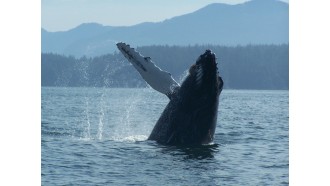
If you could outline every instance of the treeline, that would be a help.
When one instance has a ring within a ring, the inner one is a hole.
[[[230,47],[208,45],[210,46],[189,46],[185,47],[179,46],[153,46],[139,47],[136,49],[145,56],[150,56],[157,66],[171,73],[178,82],[182,81],[187,70],[206,49],[210,49],[217,54],[219,71],[225,83],[225,88],[236,89],[289,89],[289,46],[284,44],[282,45],[254,45]],[[145,87],[146,83],[120,53],[115,53],[92,58],[83,57],[78,59],[70,56],[48,53],[41,53],[42,68],[41,73],[41,86],[78,86],[101,87]]]

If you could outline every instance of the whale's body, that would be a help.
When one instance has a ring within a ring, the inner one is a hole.
[[[175,81],[169,73],[161,70],[148,58],[142,56],[132,48],[124,43],[118,43],[117,46],[124,55],[133,65],[150,86],[169,97],[170,101],[163,112],[153,129],[148,139],[157,141],[162,144],[181,145],[207,144],[213,141],[214,134],[217,121],[219,98],[223,86],[223,82],[218,72],[215,54],[208,50],[197,59],[196,63],[191,66],[189,70],[189,74],[183,82],[181,86]]]

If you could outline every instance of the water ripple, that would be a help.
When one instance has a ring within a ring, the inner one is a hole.
[[[288,91],[250,91],[224,90],[220,99],[219,113],[214,143],[210,145],[196,146],[165,146],[146,140],[161,113],[168,101],[166,97],[157,93],[150,89],[61,88],[42,88],[41,161],[41,169],[42,185],[205,185],[288,185],[288,169],[289,165],[288,152]]]

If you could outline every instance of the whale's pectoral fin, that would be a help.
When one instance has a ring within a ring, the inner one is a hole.
[[[162,70],[153,63],[150,57],[145,57],[143,56],[133,48],[129,47],[131,46],[121,42],[117,43],[117,47],[140,74],[145,81],[154,89],[166,95],[171,99],[172,95],[174,94],[176,89],[180,87],[180,86],[173,78],[170,73],[167,72]]]

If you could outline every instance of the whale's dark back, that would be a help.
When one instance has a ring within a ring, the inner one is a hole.
[[[213,138],[217,121],[219,98],[224,83],[218,73],[215,54],[208,50],[200,56],[194,65],[189,69],[189,74],[184,81],[181,86],[177,88],[174,94],[170,96],[171,99],[156,124],[148,139],[156,141],[163,144],[179,145],[190,144],[188,145],[199,144],[207,144],[213,141]]]

